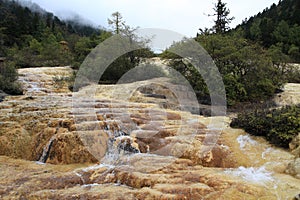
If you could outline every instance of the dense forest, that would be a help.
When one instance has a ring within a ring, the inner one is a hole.
[[[10,94],[22,94],[21,86],[14,81],[18,78],[15,68],[29,67],[52,66],[63,66],[70,65],[78,68],[86,56],[92,49],[102,41],[111,36],[108,31],[99,29],[92,26],[81,23],[80,21],[72,20],[63,21],[53,14],[45,11],[37,5],[29,2],[5,0],[0,0],[0,71],[0,90]]]
[[[278,5],[274,4],[269,8],[264,9],[263,11],[254,16],[247,19],[240,25],[235,28],[235,31],[242,30],[245,38],[249,39],[253,41],[258,42],[266,48],[270,48],[274,51],[280,52],[288,56],[289,61],[294,62],[300,62],[300,0],[280,0]]]
[[[69,20],[68,22],[62,21],[51,13],[44,11],[35,4],[32,4],[30,7],[22,6],[18,1],[0,0],[0,44],[0,56],[14,61],[18,67],[31,67],[46,66],[69,65],[75,62],[82,63],[82,53],[91,49],[100,42],[99,35],[104,34],[106,31],[98,29],[88,25],[81,24],[78,22]]]

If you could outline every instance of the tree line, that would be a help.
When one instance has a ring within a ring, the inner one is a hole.
[[[263,11],[254,16],[244,20],[242,24],[236,27],[234,31],[239,30],[243,32],[244,37],[252,41],[259,42],[263,46],[267,48],[271,48],[284,54],[290,62],[300,62],[300,4],[299,0],[280,0],[278,4],[274,4],[269,8],[264,9]]]
[[[9,0],[0,0],[0,84],[0,90],[10,94],[22,94],[20,85],[15,82],[17,78],[16,69],[24,67],[59,66],[64,66],[69,65],[78,68],[88,53],[98,44],[111,36],[110,32],[73,20],[62,21],[56,16],[51,13],[45,11],[35,4],[30,5],[33,7],[21,5],[19,1]]]
[[[85,48],[92,48],[100,42],[99,35],[106,34],[106,30],[101,30],[88,25],[81,24],[78,22],[70,20],[66,21],[62,21],[56,16],[39,8],[34,11],[31,8],[22,6],[18,1],[0,0],[0,45],[0,57],[5,57],[9,60],[14,61],[18,67],[29,67],[50,66],[67,65],[80,63],[82,60],[82,51],[87,50],[82,47],[83,43]]]

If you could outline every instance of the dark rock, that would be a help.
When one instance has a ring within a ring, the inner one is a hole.
[[[124,143],[120,143],[118,146],[119,151],[123,151],[122,150],[129,153],[139,153],[139,150],[134,147],[129,143],[125,143],[127,142]]]
[[[165,95],[157,94],[144,94],[145,97],[150,97],[155,98],[166,99],[166,96]]]
[[[1,90],[0,91],[0,102],[2,102],[7,95],[6,93]]]
[[[36,98],[31,96],[27,96],[22,99],[24,100],[34,100]]]

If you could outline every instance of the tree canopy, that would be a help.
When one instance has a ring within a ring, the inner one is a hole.
[[[259,43],[263,45],[265,48],[276,47],[284,54],[288,56],[290,62],[300,62],[300,5],[299,0],[281,0],[277,5],[272,3],[272,6],[263,10],[263,11],[254,16],[247,19],[240,25],[235,28],[235,30],[242,30],[245,37],[246,38]]]
[[[63,21],[51,13],[47,12],[40,8],[36,4],[30,5],[33,7],[27,7],[16,1],[0,0],[0,52],[0,57],[6,57],[10,60],[15,62],[17,66],[22,67],[50,66],[65,65],[71,65],[78,59],[75,50],[76,43],[82,38],[89,38],[92,40],[97,40],[94,36],[106,32],[88,25],[82,24],[76,21],[69,20],[67,21]],[[94,44],[98,42],[90,42]]]

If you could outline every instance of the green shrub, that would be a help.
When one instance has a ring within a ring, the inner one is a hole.
[[[241,102],[254,102],[265,101],[272,97],[276,91],[282,87],[286,80],[281,72],[281,68],[277,67],[273,65],[272,58],[261,46],[236,35],[227,35],[215,34],[205,35],[206,34],[197,36],[196,40],[207,52],[214,62],[222,77],[226,92],[227,102],[228,106],[234,106]],[[169,65],[184,76],[189,82],[195,91],[199,102],[205,103],[211,99],[208,98],[209,94],[206,84],[201,76],[206,76],[207,72],[200,75],[191,65],[186,63],[176,55],[173,52],[179,51],[185,47],[186,43],[184,42],[178,42],[173,44],[170,48],[163,52],[160,56],[171,60]],[[207,69],[203,64],[202,68]],[[207,57],[206,53],[204,57]],[[198,55],[200,59],[202,57]]]
[[[0,90],[4,91],[6,93],[14,95],[19,95],[23,93],[21,86],[17,81],[18,75],[15,65],[13,62],[3,62],[5,63],[0,63]]]
[[[280,109],[253,111],[253,112],[239,114],[238,117],[232,120],[231,125],[233,127],[243,128],[247,132],[254,135],[259,136],[263,136],[271,143],[277,146],[287,148],[292,139],[298,135],[300,131],[300,104],[293,106],[287,106]]]

